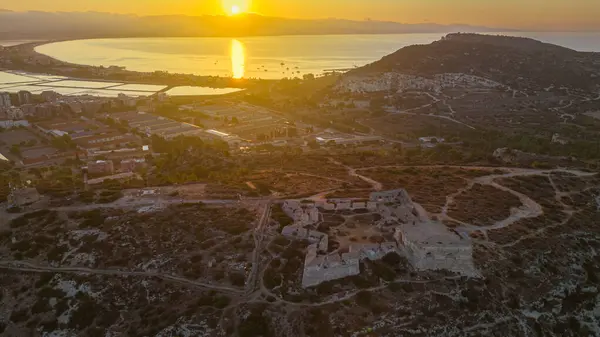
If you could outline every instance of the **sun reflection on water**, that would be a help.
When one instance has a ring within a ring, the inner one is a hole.
[[[231,55],[232,73],[232,77],[238,79],[243,78],[245,74],[245,63],[246,59],[245,50],[243,43],[236,39],[232,39],[231,46]]]

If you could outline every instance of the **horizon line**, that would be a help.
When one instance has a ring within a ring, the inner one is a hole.
[[[223,18],[233,20],[237,18],[254,16],[266,18],[301,21],[322,21],[326,20],[337,21],[388,23],[408,26],[425,25],[440,26],[444,27],[461,26],[476,28],[483,28],[491,30],[487,32],[561,32],[569,33],[571,32],[600,33],[600,27],[585,29],[578,28],[572,29],[565,29],[534,27],[502,27],[465,23],[442,23],[425,21],[421,22],[409,23],[398,21],[374,19],[369,18],[357,19],[335,17],[309,18],[297,18],[281,16],[271,16],[262,14],[258,12],[247,12],[236,15],[218,14],[207,14],[193,15],[181,13],[173,14],[149,14],[123,13],[91,10],[85,11],[54,11],[32,10],[18,11],[0,8],[0,15],[8,13],[23,14],[33,13],[56,14],[100,14],[141,18],[166,17],[176,17],[199,18],[207,17],[218,18]],[[377,33],[380,34],[408,34],[406,33]],[[335,35],[350,35],[354,33],[347,34],[343,33]],[[322,35],[320,34],[310,34],[313,35]],[[330,34],[321,34],[324,35],[332,35]]]

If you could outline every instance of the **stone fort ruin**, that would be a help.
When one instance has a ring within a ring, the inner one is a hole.
[[[429,220],[427,214],[420,212],[404,189],[370,193],[369,201],[360,201],[349,199],[333,199],[317,202],[302,202],[295,200],[286,200],[282,206],[283,211],[294,220],[293,224],[283,228],[282,235],[291,239],[302,239],[310,242],[305,259],[302,281],[302,288],[312,287],[324,282],[360,274],[360,261],[364,259],[378,260],[390,253],[396,253],[407,258],[413,267],[418,270],[447,270],[471,277],[475,277],[479,275],[473,263],[472,254],[472,244],[469,237],[449,229],[441,223]],[[367,213],[379,214],[381,219],[371,224],[381,230],[393,233],[394,241],[379,243],[351,243],[345,252],[334,251],[328,254],[329,242],[329,234],[312,229],[323,220],[323,212],[346,212],[358,210]]]

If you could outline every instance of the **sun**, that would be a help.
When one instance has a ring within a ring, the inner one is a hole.
[[[224,12],[231,16],[242,14],[248,12],[250,9],[250,1],[252,0],[222,0],[222,5]]]

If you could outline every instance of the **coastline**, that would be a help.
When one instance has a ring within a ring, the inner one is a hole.
[[[149,72],[140,72],[123,69],[119,67],[102,67],[66,62],[38,52],[34,48],[47,44],[74,41],[78,39],[58,39],[52,40],[39,41],[0,48],[0,70],[18,71],[37,74],[46,74],[71,78],[101,81],[117,81],[132,84],[141,84],[164,85],[168,86],[160,92],[179,86],[193,86],[215,88],[230,88],[249,89],[261,83],[269,83],[275,80],[255,79],[235,79],[230,77],[216,76],[207,76],[188,74],[173,74],[161,71]]]

